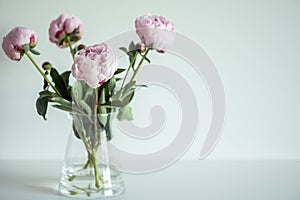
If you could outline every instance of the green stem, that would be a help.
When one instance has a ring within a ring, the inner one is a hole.
[[[88,151],[88,159],[86,163],[83,168],[84,169],[88,169],[86,168],[90,165],[91,159],[91,155]]]
[[[74,49],[72,47],[70,39],[70,36],[66,36],[68,45],[70,50],[70,52],[72,56],[73,62],[75,60],[75,56]]]
[[[96,151],[98,150],[94,149],[91,155],[91,156],[93,163],[94,167],[95,183],[95,187],[99,188],[100,187],[99,182],[99,178],[98,165],[96,157]],[[98,133],[97,128],[97,117],[98,103],[99,105],[98,100],[98,88],[96,88],[95,91],[95,98],[94,113],[95,117],[94,115],[94,129],[95,133],[94,131],[95,137],[96,137]]]
[[[99,104],[98,99],[98,88],[96,88],[95,91],[95,98],[94,113],[95,116],[94,117],[94,122],[95,136],[97,135],[97,118],[98,104]]]
[[[130,80],[130,82],[132,82],[137,74],[140,68],[148,53],[150,49],[151,48],[148,48],[140,61]]]
[[[35,67],[43,77],[54,91],[61,97],[63,96],[60,93],[52,83],[47,77],[44,73],[40,68],[36,62],[35,62],[33,58],[28,51],[25,51],[25,53],[26,55]]]
[[[121,90],[123,88],[125,81],[128,75],[129,71],[136,59],[138,54],[137,50],[134,56],[131,60],[129,67],[128,67],[124,78],[121,86]]]
[[[92,160],[94,167],[95,184],[96,189],[97,188],[100,188],[99,180],[99,176],[98,163],[96,157],[96,151],[93,151],[91,155]]]
[[[104,104],[105,102],[105,89],[103,88],[101,92],[100,99],[100,104]],[[106,114],[107,112],[106,111],[106,107],[104,106],[100,106],[100,109],[99,113],[102,114]]]
[[[92,144],[93,148],[97,149],[98,134],[97,126],[98,120],[97,122],[98,116],[98,109],[99,101],[99,97],[98,92],[99,94],[98,88],[95,88],[95,98],[94,113],[94,119],[93,117],[94,121],[93,123],[94,125],[94,138],[93,136],[94,143],[93,146]]]

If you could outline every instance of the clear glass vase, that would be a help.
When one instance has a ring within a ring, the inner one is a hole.
[[[125,186],[118,166],[119,162],[118,155],[113,155],[109,153],[110,143],[113,143],[116,138],[113,133],[115,128],[115,113],[108,113],[110,114],[92,115],[69,115],[72,121],[72,130],[68,142],[65,155],[65,162],[62,170],[62,174],[59,186],[59,191],[62,195],[70,197],[86,199],[86,198],[97,199],[112,197],[122,194],[125,190]]]

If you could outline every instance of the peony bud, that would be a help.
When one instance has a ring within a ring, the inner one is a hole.
[[[84,44],[80,44],[77,48],[78,52],[79,51],[85,48],[86,46]]]
[[[54,43],[61,48],[69,47],[68,46],[68,40],[68,36],[72,45],[73,44],[80,40],[82,35],[83,24],[81,20],[75,16],[68,16],[64,14],[62,14],[56,19],[51,22],[49,29],[49,38],[52,43]]]
[[[24,47],[31,48],[35,47],[38,41],[38,37],[36,32],[24,27],[17,27],[13,29],[3,38],[2,47],[3,49],[6,54],[10,59],[19,61],[22,57],[24,53]]]
[[[141,53],[145,52],[146,50],[146,45],[142,42],[140,42],[136,44],[136,50]]]
[[[48,71],[51,70],[52,66],[52,64],[48,62],[44,62],[42,65],[42,67],[43,69]]]

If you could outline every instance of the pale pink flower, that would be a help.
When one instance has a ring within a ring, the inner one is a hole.
[[[79,51],[78,52],[75,58],[74,64],[72,66],[72,75],[78,80],[83,80],[92,88],[96,88],[100,86],[105,82],[109,80],[114,74],[118,67],[118,61],[112,50],[109,45],[105,43],[100,43],[102,44],[97,44],[93,46],[87,47]]]
[[[62,48],[68,47],[66,36],[70,36],[71,45],[72,44],[76,43],[77,41],[81,39],[83,28],[83,24],[81,20],[78,17],[74,16],[70,16],[63,14],[61,14],[58,18],[52,21],[49,28],[49,40],[53,43]]]
[[[36,32],[27,28],[23,27],[16,27],[13,29],[3,38],[2,47],[7,56],[12,60],[16,60],[19,61],[22,57],[24,53],[23,45],[28,45],[32,48],[35,47],[38,41],[38,36]]]
[[[153,48],[159,51],[164,51],[169,48],[173,43],[175,39],[175,28],[173,23],[164,17],[162,16],[151,15],[149,14],[136,18],[135,23],[136,32],[140,38],[142,42],[143,42],[148,46],[152,45]]]

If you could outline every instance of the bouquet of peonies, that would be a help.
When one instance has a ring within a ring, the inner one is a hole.
[[[82,44],[76,45],[81,38],[83,33],[83,24],[81,20],[75,16],[70,16],[63,14],[51,22],[49,29],[49,40],[60,48],[68,48],[73,59],[73,63],[67,71],[61,73],[49,62],[44,62],[40,67],[33,57],[40,54],[35,48],[38,42],[38,34],[29,28],[17,27],[11,30],[3,39],[2,47],[6,55],[12,60],[19,61],[25,54],[43,78],[43,90],[39,92],[39,96],[36,101],[36,105],[37,113],[46,119],[47,108],[49,104],[56,108],[67,112],[71,114],[73,121],[73,130],[76,137],[84,143],[88,156],[84,168],[90,167],[94,169],[95,185],[96,188],[101,188],[101,183],[99,182],[98,169],[96,155],[97,150],[101,144],[101,139],[97,133],[101,130],[105,131],[107,141],[111,140],[111,133],[110,126],[111,120],[109,113],[115,112],[118,120],[129,120],[133,119],[130,105],[137,87],[143,87],[145,86],[136,84],[135,78],[141,67],[144,61],[150,62],[148,55],[150,51],[155,50],[162,54],[173,42],[175,37],[174,26],[172,22],[161,16],[146,15],[140,17],[135,20],[135,24],[136,32],[142,41],[137,43],[131,42],[128,48],[122,47],[119,49],[124,51],[129,58],[129,63],[128,67],[121,67],[111,47],[106,43],[97,44],[90,46],[86,46]],[[72,86],[69,79],[71,74],[76,80]]]

